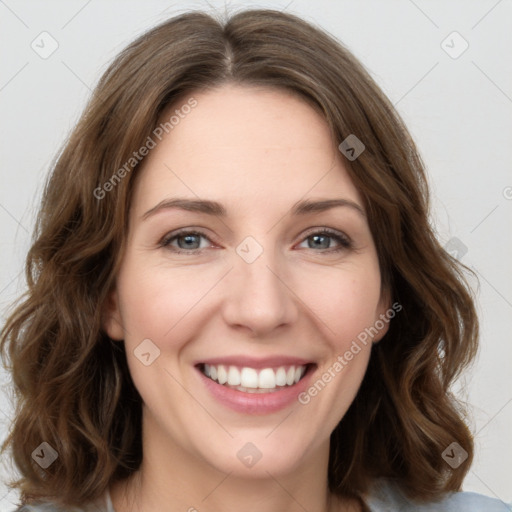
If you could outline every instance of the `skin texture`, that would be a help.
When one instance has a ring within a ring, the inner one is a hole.
[[[265,88],[225,85],[193,95],[198,104],[150,153],[138,175],[131,207],[128,242],[116,284],[105,307],[105,330],[113,340],[124,340],[131,375],[143,401],[143,464],[132,479],[112,486],[111,493],[116,512],[132,510],[174,510],[270,512],[359,510],[357,503],[331,497],[327,487],[329,436],[354,399],[367,367],[372,344],[365,346],[306,406],[297,403],[271,414],[251,415],[230,410],[210,396],[194,363],[204,359],[234,355],[261,357],[280,355],[300,357],[317,363],[312,383],[343,354],[361,331],[372,325],[390,306],[381,288],[378,259],[360,196],[349,178],[324,118],[304,101],[286,92]],[[209,199],[222,203],[228,212],[226,218],[172,208],[162,209],[143,220],[143,214],[164,200],[176,197]],[[290,215],[296,201],[345,198],[359,205],[363,213],[346,206],[300,216]],[[235,250],[248,235],[254,238],[264,251],[254,262],[248,264]],[[133,353],[143,339],[150,339],[160,349],[160,356],[147,367]],[[251,469],[241,463],[236,453],[249,441],[263,454]],[[316,247],[311,235],[329,227],[352,240],[350,249],[328,236]],[[171,235],[181,227],[203,231],[208,238],[195,237],[192,250]],[[161,246],[159,242],[167,236],[170,246]],[[385,333],[385,327],[373,341],[378,341]]]

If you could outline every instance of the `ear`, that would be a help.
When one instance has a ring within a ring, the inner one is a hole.
[[[375,322],[375,326],[378,330],[377,334],[373,337],[372,342],[374,344],[378,343],[385,335],[388,332],[391,319],[396,314],[394,309],[391,306],[391,300],[390,291],[386,288],[382,288],[381,295],[376,312]]]
[[[102,307],[102,327],[103,329],[111,339],[120,341],[124,339],[124,328],[119,306],[119,300],[116,286],[109,293]]]

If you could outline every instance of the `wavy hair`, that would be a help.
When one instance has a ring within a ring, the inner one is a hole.
[[[366,149],[355,161],[344,160],[350,176],[363,198],[380,263],[383,285],[404,310],[392,320],[388,333],[372,350],[368,369],[354,402],[331,435],[328,475],[330,491],[347,496],[362,496],[376,477],[393,478],[410,498],[421,500],[437,499],[445,492],[459,489],[473,457],[473,443],[461,405],[449,391],[454,379],[472,361],[477,349],[478,324],[471,290],[466,280],[466,270],[441,247],[430,224],[428,190],[423,163],[402,119],[365,69],[347,49],[329,34],[293,15],[271,10],[244,10],[223,21],[201,12],[188,12],[168,20],[139,37],[115,58],[96,86],[82,116],[55,161],[45,187],[32,245],[26,260],[27,291],[8,318],[2,332],[0,348],[5,367],[12,373],[16,404],[14,417],[1,451],[9,449],[22,478],[8,484],[19,489],[23,505],[38,500],[79,506],[100,496],[113,481],[126,478],[138,469],[142,459],[141,430],[142,402],[130,376],[123,344],[110,340],[102,329],[102,306],[114,283],[124,250],[131,193],[139,162],[105,194],[97,192],[146,142],[164,111],[195,92],[228,83],[273,87],[295,93],[323,113],[337,145],[352,133],[364,143]],[[469,460],[452,471],[440,455],[454,440],[466,450]],[[30,455],[44,440],[58,452],[58,461],[43,470]]]

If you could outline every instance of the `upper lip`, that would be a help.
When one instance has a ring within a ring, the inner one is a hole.
[[[304,366],[313,363],[313,361],[295,357],[285,356],[275,356],[263,358],[258,358],[245,355],[236,356],[232,354],[231,356],[211,358],[199,361],[195,365],[207,364],[210,365],[221,365],[242,367],[247,367],[257,369],[287,366]]]

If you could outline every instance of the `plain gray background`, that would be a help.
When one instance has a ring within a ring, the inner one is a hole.
[[[480,353],[473,370],[455,386],[455,393],[468,403],[476,445],[476,459],[463,488],[512,502],[511,439],[512,424],[511,347],[512,310],[511,232],[512,204],[512,30],[512,1],[368,0],[285,1],[226,2],[230,12],[244,6],[276,8],[300,15],[335,35],[363,62],[403,116],[419,148],[429,173],[433,204],[432,220],[442,241],[467,265],[477,271],[479,279],[478,302],[482,332]],[[0,82],[1,155],[0,224],[1,231],[0,308],[4,322],[9,304],[24,290],[23,265],[44,180],[54,155],[79,116],[91,89],[114,56],[140,33],[171,16],[190,9],[224,10],[225,2],[108,1],[92,0],[44,1],[0,0],[1,67]],[[8,399],[10,376],[1,370],[0,432],[3,439],[13,409]],[[0,484],[0,511],[13,510],[17,494]],[[2,458],[0,480],[12,469],[8,457]],[[45,55],[53,46],[59,45],[51,55]]]

